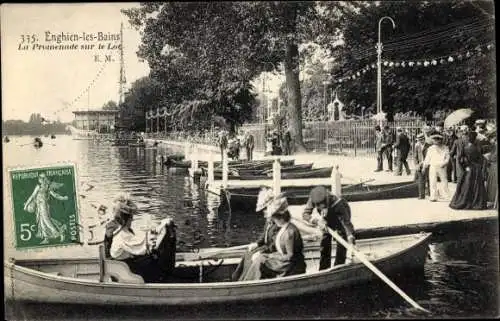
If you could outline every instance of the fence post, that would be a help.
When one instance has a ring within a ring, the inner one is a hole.
[[[354,129],[354,155],[356,158],[357,154],[357,148],[358,134],[357,127],[355,124]]]
[[[209,185],[213,184],[214,180],[214,154],[210,152],[208,162],[208,167],[207,182]]]
[[[222,184],[224,189],[226,189],[228,184],[228,159],[227,154],[225,158],[224,156],[222,162],[223,167],[223,171],[222,176],[223,182]]]

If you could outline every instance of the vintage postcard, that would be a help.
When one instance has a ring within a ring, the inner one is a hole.
[[[4,302],[7,320],[148,319],[296,319],[487,318],[499,316],[499,258],[497,148],[496,18],[493,1],[253,1],[1,4],[1,33]]]

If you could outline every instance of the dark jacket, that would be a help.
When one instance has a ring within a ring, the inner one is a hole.
[[[410,148],[410,143],[408,138],[406,134],[404,133],[399,133],[396,137],[396,141],[394,145],[394,148],[398,149],[401,153],[403,155],[408,155]]]
[[[244,143],[245,147],[251,149],[255,148],[254,147],[254,136],[251,134],[249,134],[246,138],[245,142]]]
[[[329,195],[328,208],[325,219],[329,227],[334,230],[338,230],[347,237],[354,236],[354,227],[351,221],[351,212],[350,207],[348,203],[345,199],[339,198],[333,195]],[[312,212],[314,208],[312,201],[309,199],[304,210],[303,215],[303,220],[310,221]]]
[[[275,245],[275,237],[279,230],[279,227],[271,220],[267,220],[262,234],[258,240],[256,242],[259,248],[260,247],[266,247],[262,249],[265,252],[272,252],[276,250]]]

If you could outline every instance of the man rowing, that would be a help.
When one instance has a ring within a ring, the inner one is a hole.
[[[342,238],[352,245],[355,243],[354,228],[351,219],[351,211],[347,201],[332,194],[324,186],[318,186],[311,190],[310,195],[303,213],[303,219],[308,222],[316,225],[323,231],[320,247],[320,270],[331,268],[332,236],[328,231],[327,227],[337,231]],[[346,257],[347,251],[345,247],[337,242],[334,266],[346,263]],[[312,214],[315,207],[320,216],[315,218]]]

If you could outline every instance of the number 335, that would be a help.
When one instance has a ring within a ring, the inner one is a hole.
[[[36,42],[37,38],[35,34],[30,34],[32,35],[21,35],[21,44],[25,43],[25,42],[29,43],[33,43]]]

